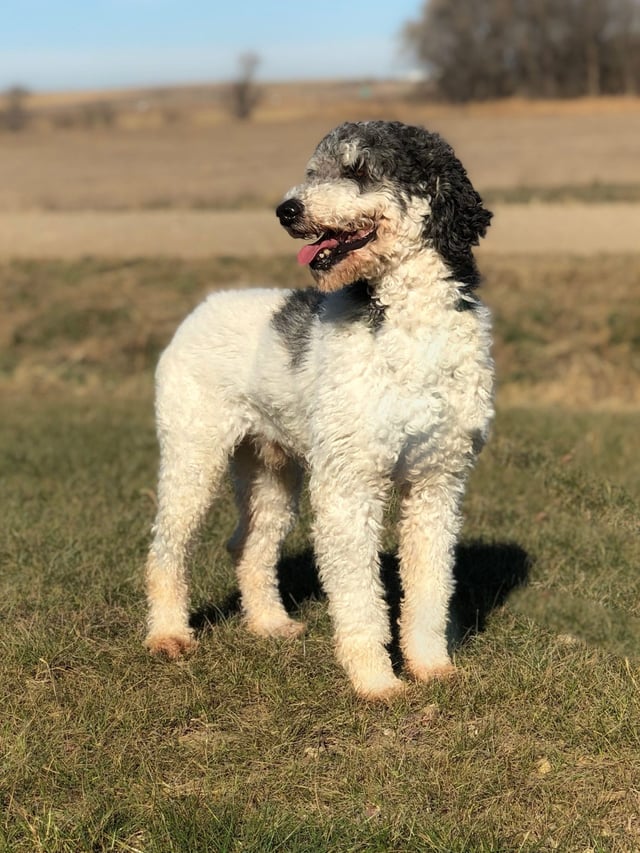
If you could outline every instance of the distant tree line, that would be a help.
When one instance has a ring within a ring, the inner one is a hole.
[[[518,95],[549,98],[610,94],[637,94],[640,90],[640,0],[429,0],[424,4],[420,18],[405,25],[405,43],[423,66],[438,95],[446,99],[460,102]]]

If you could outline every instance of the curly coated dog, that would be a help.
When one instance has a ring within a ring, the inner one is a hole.
[[[453,562],[466,476],[485,441],[493,414],[493,369],[489,312],[476,295],[479,276],[472,252],[492,219],[451,148],[438,134],[397,122],[370,121],[341,124],[321,141],[308,164],[304,181],[289,191],[275,213],[292,237],[315,241],[299,250],[298,262],[309,267],[317,286],[307,290],[256,289],[213,294],[183,322],[159,363],[157,374],[157,425],[161,451],[157,517],[146,572],[149,607],[147,647],[173,658],[193,646],[185,562],[187,547],[231,459],[240,519],[229,546],[234,557],[247,629],[261,636],[293,637],[305,627],[288,614],[279,595],[276,569],[282,541],[294,522],[303,469],[309,470],[316,561],[334,625],[337,656],[359,696],[382,699],[402,688],[389,656],[390,620],[380,575],[379,544],[385,505],[394,486],[400,500],[399,559],[403,597],[399,622],[400,647],[408,674],[426,682],[453,670],[447,643],[448,608],[453,589]]]

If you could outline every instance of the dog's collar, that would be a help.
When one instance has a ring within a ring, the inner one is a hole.
[[[371,325],[376,328],[381,324],[384,319],[386,309],[377,296],[374,288],[370,282],[366,282],[366,290],[370,305],[369,311],[370,321]]]

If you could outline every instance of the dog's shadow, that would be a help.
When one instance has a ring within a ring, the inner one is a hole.
[[[454,573],[455,577],[455,592],[450,605],[448,639],[450,650],[457,648],[471,637],[483,631],[490,613],[503,604],[514,589],[526,585],[532,561],[526,551],[517,544],[508,542],[488,543],[478,540],[457,545]],[[290,612],[296,612],[305,600],[324,598],[312,550],[308,548],[297,554],[281,558],[278,567],[279,588],[283,601]],[[392,553],[382,553],[381,558],[381,573],[389,606],[393,637],[392,655],[396,663],[400,661],[397,630],[402,594],[397,556]],[[190,622],[195,631],[203,632],[222,620],[240,612],[240,596],[236,590],[219,606],[207,604],[192,614]]]

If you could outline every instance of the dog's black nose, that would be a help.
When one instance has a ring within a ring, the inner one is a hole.
[[[276,214],[283,226],[289,226],[293,224],[295,220],[302,216],[304,209],[303,203],[296,199],[288,199],[281,203],[276,210]]]

